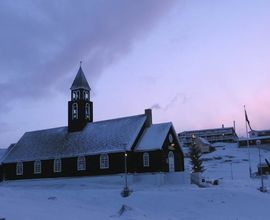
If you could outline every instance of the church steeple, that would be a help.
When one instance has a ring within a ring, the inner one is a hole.
[[[83,129],[88,122],[93,122],[93,104],[90,100],[90,93],[91,89],[88,83],[81,66],[80,67],[74,80],[70,89],[71,91],[71,101],[68,102],[68,127],[69,131],[79,131]]]
[[[80,89],[84,89],[90,91],[91,89],[89,85],[82,69],[81,66],[80,67],[74,80],[70,89],[73,90]]]

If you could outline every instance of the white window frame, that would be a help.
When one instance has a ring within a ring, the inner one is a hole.
[[[72,120],[77,119],[78,119],[78,104],[77,103],[73,103],[72,106]]]
[[[79,156],[77,159],[77,169],[78,171],[82,171],[86,170],[86,160],[84,156]]]
[[[146,153],[143,153],[143,166],[145,167],[149,167],[150,165],[149,153],[148,152],[144,152]]]
[[[40,174],[42,171],[41,161],[40,160],[36,160],[34,163],[34,174]]]
[[[85,108],[85,118],[88,119],[90,118],[90,104],[88,103],[86,103]]]
[[[23,175],[23,162],[17,162],[16,167],[16,175]]]
[[[56,158],[55,160],[54,158],[54,173],[58,173],[62,172],[62,162],[60,158]]]
[[[101,154],[100,157],[100,169],[108,169],[109,167],[109,158],[108,154]]]

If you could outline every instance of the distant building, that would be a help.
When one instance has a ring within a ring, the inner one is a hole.
[[[249,132],[249,137],[253,138],[254,137],[259,137],[270,136],[270,130],[253,130]]]
[[[253,131],[249,131],[249,138],[244,137],[240,138],[239,138],[238,142],[238,146],[241,147],[247,147],[249,142],[249,146],[252,147],[257,147],[256,142],[258,140],[262,141],[261,142],[261,144],[260,144],[262,148],[270,148],[270,130],[251,130]]]
[[[239,137],[238,143],[238,147],[247,147],[249,142],[249,146],[252,147],[257,147],[256,141],[258,140],[262,141],[261,142],[260,146],[263,148],[267,148],[270,149],[270,136],[259,136],[257,137],[252,137],[248,138],[248,139],[244,137],[240,138]]]
[[[166,172],[184,171],[184,156],[172,123],[152,124],[152,113],[151,109],[146,109],[144,114],[95,122],[93,120],[93,104],[90,100],[90,87],[80,66],[80,68],[71,87],[71,99],[68,103],[68,126],[36,131],[26,132],[16,144],[10,146],[2,159],[1,164],[0,171],[4,180],[19,179],[44,178],[69,177],[76,176],[91,176],[124,173],[127,168],[127,173]]]
[[[196,137],[200,137],[205,139],[209,142],[211,143],[220,142],[229,142],[231,143],[236,142],[238,141],[238,137],[233,127],[221,127],[223,128],[207,129],[199,130],[185,131],[178,134],[178,136],[180,143],[184,146],[190,146],[192,142],[192,136],[195,135]]]

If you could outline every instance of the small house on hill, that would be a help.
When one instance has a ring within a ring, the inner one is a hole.
[[[211,145],[206,139],[200,137],[196,137],[195,140],[196,145],[199,149],[201,153],[208,153],[212,151],[213,151],[214,147],[213,149],[212,143]]]
[[[75,176],[89,176],[125,173],[125,157],[127,160],[127,172],[132,173],[159,172],[175,172],[184,170],[184,157],[172,123],[152,124],[152,113],[151,109],[146,109],[144,114],[95,122],[93,120],[93,104],[90,100],[90,92],[91,90],[81,67],[78,72],[71,87],[71,99],[68,104],[68,126],[29,132],[25,133],[16,144],[10,146],[2,161],[2,175],[5,180],[19,179],[40,178],[70,177]]]

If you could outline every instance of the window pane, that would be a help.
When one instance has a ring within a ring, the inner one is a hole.
[[[143,163],[144,167],[149,167],[149,154],[148,153],[144,153],[143,156]]]
[[[37,174],[41,173],[41,161],[35,161],[34,166],[34,173]]]
[[[61,159],[55,159],[54,162],[54,172],[61,172]]]
[[[109,159],[107,154],[103,154],[101,155],[100,156],[100,168],[103,169],[109,168]]]
[[[23,163],[22,162],[18,162],[16,166],[16,175],[23,175]]]
[[[77,162],[77,170],[86,170],[86,164],[85,157],[78,157]]]

